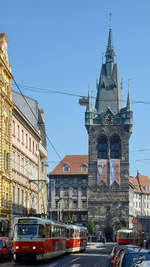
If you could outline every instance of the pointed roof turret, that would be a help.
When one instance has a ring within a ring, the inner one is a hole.
[[[128,90],[127,104],[126,106],[127,110],[132,110],[131,106],[130,95],[130,91]]]
[[[86,111],[89,112],[93,111],[92,110],[92,105],[91,98],[90,91],[88,91],[88,102]]]

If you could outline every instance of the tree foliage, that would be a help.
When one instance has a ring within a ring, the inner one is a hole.
[[[87,225],[87,227],[89,235],[95,235],[96,233],[96,227],[93,221],[89,221]]]
[[[119,224],[118,225],[117,230],[124,228],[127,228],[127,224],[125,220],[120,220]]]

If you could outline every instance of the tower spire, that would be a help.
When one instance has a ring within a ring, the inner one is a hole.
[[[109,13],[109,24],[110,22],[109,30],[108,43],[105,56],[106,58],[106,63],[114,62],[114,58],[115,54],[113,49],[112,38],[112,13]]]
[[[132,110],[131,106],[130,95],[130,81],[128,81],[128,91],[127,104],[126,106],[127,110]]]

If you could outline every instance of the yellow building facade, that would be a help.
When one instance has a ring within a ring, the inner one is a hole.
[[[0,33],[0,236],[4,235],[8,235],[10,233],[11,223],[12,196],[12,111],[13,107],[11,89],[12,76],[11,75],[11,67],[9,64],[9,60],[7,51],[7,47],[8,39],[4,33]]]

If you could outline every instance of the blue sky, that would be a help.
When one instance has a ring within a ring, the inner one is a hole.
[[[1,2],[1,9],[0,32],[5,32],[9,40],[8,49],[10,62],[12,66],[12,72],[18,84],[32,87],[41,88],[38,90],[29,87],[19,86],[24,94],[37,99],[40,107],[44,108],[47,134],[59,155],[63,158],[67,154],[88,154],[88,138],[84,123],[84,118],[85,108],[78,105],[78,97],[52,93],[45,90],[55,90],[78,95],[88,95],[88,83],[93,96],[96,96],[96,79],[99,78],[102,61],[102,54],[105,53],[108,38],[109,20],[109,12],[112,11],[112,26],[114,50],[118,57],[118,64],[120,79],[123,79],[123,95],[125,102],[127,98],[128,82],[130,78],[130,90],[134,115],[133,133],[130,142],[130,175],[135,176],[138,168],[140,173],[150,176],[150,146],[149,142],[150,130],[150,33],[150,0],[145,0],[141,1],[129,0],[124,1],[118,0],[40,0],[28,0],[24,1],[16,0],[6,0]],[[47,141],[48,156],[49,166],[48,171],[52,170],[60,159]],[[143,101],[143,104],[134,103],[136,101]]]

